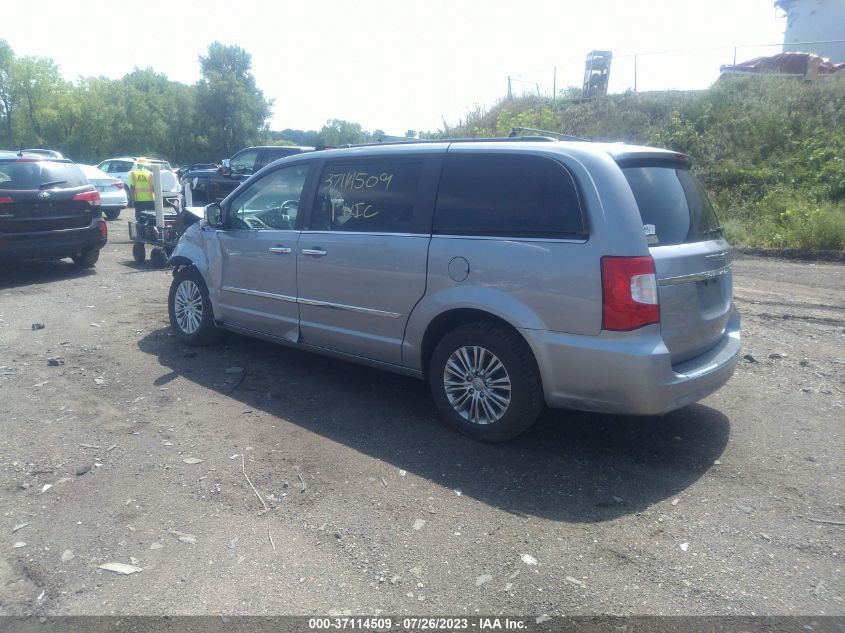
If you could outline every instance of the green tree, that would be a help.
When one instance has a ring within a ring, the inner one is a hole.
[[[0,114],[6,134],[6,140],[10,149],[15,147],[15,138],[13,132],[13,126],[12,117],[16,105],[17,95],[13,85],[13,69],[16,59],[13,51],[5,40],[0,39]]]
[[[207,56],[199,56],[202,77],[197,86],[197,111],[207,133],[209,150],[215,156],[230,156],[241,147],[259,142],[267,136],[267,122],[271,113],[272,101],[265,100],[263,93],[257,86],[255,79],[251,72],[251,55],[238,46],[227,46],[214,41],[209,47]]]
[[[331,119],[320,129],[320,137],[325,145],[334,147],[346,144],[364,143],[368,141],[368,134],[363,131],[360,124],[338,119]]]
[[[58,117],[58,96],[69,89],[68,83],[62,78],[57,65],[50,58],[26,56],[17,60],[12,67],[13,89],[17,91],[24,117],[17,120],[18,139],[22,144],[29,145],[55,144],[50,137]]]

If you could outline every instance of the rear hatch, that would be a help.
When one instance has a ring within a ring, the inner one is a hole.
[[[78,167],[69,161],[20,160],[0,161],[0,233],[21,233],[80,228],[89,226],[95,214],[99,216],[99,197]]]
[[[732,280],[730,247],[724,239],[719,221],[703,187],[691,173],[688,162],[682,155],[672,155],[672,159],[649,157],[631,157],[619,161],[637,202],[656,270],[660,311],[661,334],[675,364],[691,359],[716,345],[723,335],[732,309]]]

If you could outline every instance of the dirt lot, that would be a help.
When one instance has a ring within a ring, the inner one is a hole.
[[[744,318],[745,359],[726,388],[698,404],[661,418],[641,419],[549,411],[532,431],[510,444],[489,447],[457,435],[438,420],[425,383],[232,335],[217,347],[193,351],[176,344],[168,328],[165,305],[171,274],[132,262],[124,221],[110,223],[111,240],[94,272],[81,272],[67,261],[7,267],[0,271],[0,569],[0,614],[216,614],[347,613],[364,614],[845,614],[845,500],[843,440],[845,402],[845,266],[745,258],[735,261],[735,293]],[[141,567],[139,574],[123,575],[97,568],[113,561]],[[246,474],[271,509],[266,514],[242,472],[242,455]]]

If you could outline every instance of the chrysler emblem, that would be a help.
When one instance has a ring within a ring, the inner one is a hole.
[[[50,198],[50,193],[46,191],[43,191],[39,193],[37,197],[40,199],[46,199]]]

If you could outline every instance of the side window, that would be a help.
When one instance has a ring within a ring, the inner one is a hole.
[[[281,158],[289,156],[300,152],[289,147],[281,147],[276,149],[270,148],[266,148],[259,153],[258,158],[258,162],[256,165],[256,171],[261,168]]]
[[[570,173],[560,164],[550,159],[536,156],[509,154],[455,154],[447,157],[443,167],[436,206],[433,233],[440,234],[517,237],[566,237],[585,236],[586,229],[576,185]]]
[[[127,173],[131,171],[134,166],[132,162],[126,161],[112,161],[110,173]]]
[[[106,173],[110,173],[111,169],[111,166],[112,162],[110,161],[106,161],[99,166],[99,167],[102,171]]]
[[[235,175],[250,175],[254,173],[256,161],[258,154],[258,149],[253,150],[248,150],[240,153],[230,160],[230,165],[231,173]]]
[[[310,229],[317,230],[360,232],[412,233],[415,201],[422,165],[421,161],[400,159],[392,160],[381,159],[337,162],[328,162],[321,176]]]
[[[233,229],[252,230],[288,230],[296,228],[300,200],[309,169],[309,164],[301,164],[277,170],[267,174],[249,185],[233,202],[230,208],[228,226]]]

